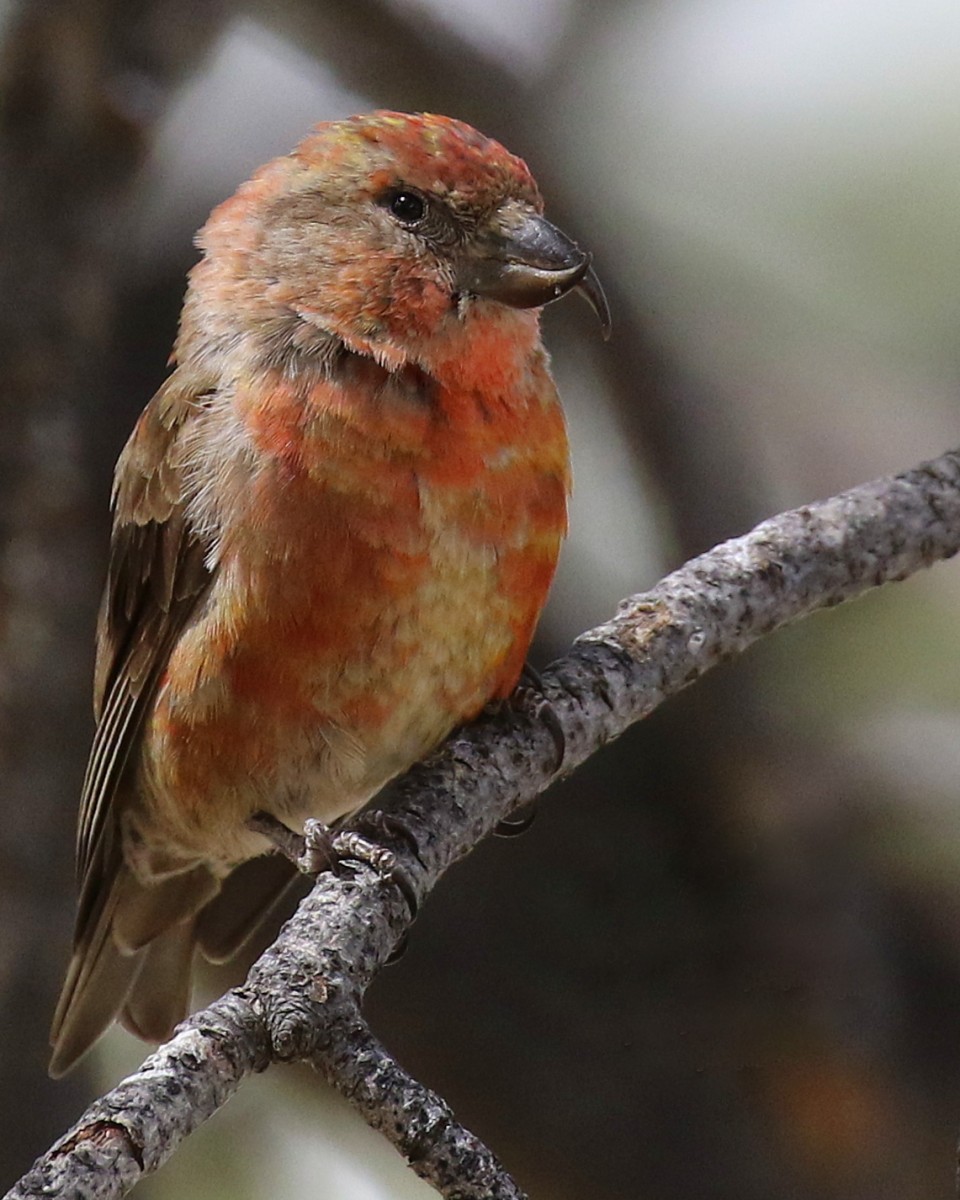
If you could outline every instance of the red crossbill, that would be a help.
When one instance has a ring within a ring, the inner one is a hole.
[[[82,793],[78,836],[79,904],[74,951],[53,1026],[51,1073],[65,1072],[116,1017],[140,1036],[161,1040],[186,1013],[194,950],[221,961],[237,949],[292,870],[250,822],[260,812],[295,828],[310,816],[329,823],[363,806],[389,779],[426,754],[453,728],[514,689],[551,581],[566,524],[569,466],[564,420],[539,333],[539,307],[579,287],[608,324],[605,303],[587,255],[542,216],[543,202],[526,164],[463,123],[442,116],[380,113],[319,126],[292,154],[269,163],[215,210],[197,239],[204,256],[192,270],[169,377],[142,414],[117,464],[108,577],[99,619],[95,687],[96,730]]]

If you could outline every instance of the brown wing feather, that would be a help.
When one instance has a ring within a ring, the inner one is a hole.
[[[98,722],[82,791],[77,843],[77,862],[82,898],[97,887],[96,872],[117,814],[117,800],[124,775],[171,650],[212,577],[205,560],[207,547],[189,526],[184,509],[182,472],[177,445],[189,419],[202,401],[202,389],[184,388],[176,373],[145,409],[118,463],[114,493],[114,519],[107,579],[98,622],[94,706]],[[82,901],[77,932],[81,936],[85,905]]]
[[[94,706],[97,726],[82,790],[77,842],[77,862],[80,893],[72,959],[53,1024],[53,1075],[67,1070],[120,1011],[145,964],[154,961],[142,944],[195,912],[217,891],[217,882],[201,868],[149,894],[134,880],[123,860],[118,820],[132,788],[132,764],[143,726],[173,646],[212,579],[202,539],[190,528],[184,508],[180,440],[206,389],[191,385],[176,372],[145,409],[118,462],[114,495],[114,521],[106,585],[98,625]],[[139,1005],[131,1019],[153,1028],[163,1012],[172,1021],[183,1007],[182,985],[165,1007]],[[185,960],[187,933],[171,932],[168,942],[182,951],[177,961]],[[118,942],[114,925],[121,917],[126,939]]]

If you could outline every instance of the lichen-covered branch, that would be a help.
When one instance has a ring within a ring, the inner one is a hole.
[[[556,774],[558,726],[565,746],[564,770],[571,769],[714,665],[788,622],[949,557],[960,549],[960,453],[953,452],[901,475],[869,483],[827,501],[783,514],[689,562],[650,591],[624,601],[616,618],[580,637],[571,652],[544,672],[543,689],[553,715],[548,722],[536,700],[486,716],[450,739],[441,751],[394,785],[391,805],[419,846],[418,855],[399,837],[394,848],[416,896],[424,898],[440,875],[506,815],[544,789]],[[443,1196],[518,1200],[523,1195],[486,1148],[457,1124],[444,1102],[410,1078],[375,1040],[358,1013],[365,989],[411,921],[402,890],[360,864],[350,876],[322,876],[273,946],[256,962],[245,984],[194,1017],[136,1073],[96,1103],[8,1194],[8,1200],[36,1197],[119,1197],[166,1159],[183,1139],[227,1099],[247,1075],[277,1061],[308,1060],[378,1128]]]

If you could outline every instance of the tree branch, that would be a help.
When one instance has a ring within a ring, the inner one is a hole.
[[[902,578],[960,550],[960,451],[900,475],[869,483],[829,500],[783,514],[689,562],[650,591],[624,601],[616,618],[580,637],[570,653],[544,672],[543,689],[556,721],[545,722],[537,704],[490,714],[453,736],[431,760],[414,768],[392,788],[392,807],[418,842],[419,856],[400,838],[393,847],[418,897],[425,897],[441,874],[508,814],[544,790],[556,773],[555,723],[564,731],[567,771],[714,665],[796,618],[857,596],[873,586]],[[253,967],[245,983],[193,1017],[133,1075],[96,1103],[8,1194],[8,1200],[36,1197],[119,1197],[166,1160],[184,1138],[226,1101],[247,1075],[278,1061],[309,1060],[406,1158],[445,1197],[521,1200],[522,1194],[490,1152],[455,1122],[446,1104],[406,1074],[371,1035],[358,1010],[364,991],[411,921],[400,889],[360,864],[349,877],[322,876],[274,943]]]

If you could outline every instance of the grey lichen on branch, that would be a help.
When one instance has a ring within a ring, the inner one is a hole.
[[[361,996],[411,921],[409,907],[397,886],[360,865],[352,875],[322,875],[274,944],[252,968],[245,984],[194,1016],[134,1074],[97,1102],[10,1192],[6,1200],[34,1197],[119,1197],[166,1160],[184,1138],[226,1101],[248,1075],[274,1062],[303,1059],[312,1063],[441,1195],[466,1199],[522,1200],[522,1192],[487,1148],[456,1122],[445,1102],[409,1076],[376,1041],[360,1015]],[[689,562],[648,592],[625,600],[615,618],[580,637],[569,654],[544,671],[541,685],[565,740],[564,770],[569,770],[720,661],[738,654],[761,637],[803,615],[848,600],[879,584],[901,579],[960,550],[960,455],[954,451],[913,470],[857,487],[837,497],[778,516]],[[392,807],[418,842],[418,857],[399,839],[393,847],[418,898],[425,898],[440,875],[506,816],[541,792],[556,774],[556,732],[537,717],[535,709],[492,713],[454,735],[434,757],[416,767],[392,788]]]

